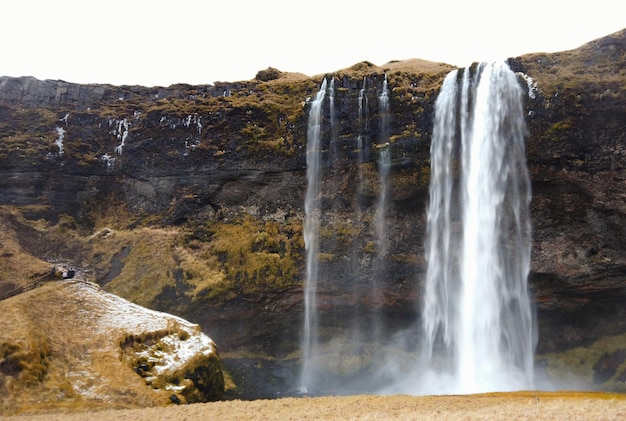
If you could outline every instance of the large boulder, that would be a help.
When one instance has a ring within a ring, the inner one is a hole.
[[[76,279],[50,282],[38,288],[0,302],[0,311],[4,315],[0,323],[0,391],[1,413],[12,413],[62,407],[138,407],[219,400],[224,392],[224,378],[215,343],[200,330],[199,326],[169,314],[149,310],[103,290],[95,284]]]

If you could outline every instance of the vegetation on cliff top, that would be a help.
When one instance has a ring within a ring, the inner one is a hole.
[[[306,100],[314,95],[322,77],[310,78],[270,68],[260,72],[257,79],[213,87],[182,85],[171,87],[172,94],[162,97],[148,89],[136,87],[121,87],[117,98],[110,98],[81,110],[75,109],[69,104],[52,109],[48,108],[22,109],[4,105],[0,107],[2,118],[0,125],[0,160],[11,166],[27,162],[40,165],[44,162],[90,168],[106,169],[113,161],[104,157],[126,160],[119,146],[123,143],[122,136],[128,136],[128,144],[149,149],[151,143],[162,152],[161,159],[165,161],[194,153],[200,159],[221,161],[242,156],[292,156],[305,145]],[[421,112],[421,107],[416,105],[434,94],[444,74],[450,70],[452,66],[417,60],[395,62],[379,67],[364,62],[334,73],[334,77],[355,79],[387,75],[400,114],[414,108],[411,115]],[[420,136],[421,128],[408,121],[403,123],[406,136]],[[171,138],[166,146],[156,139]]]
[[[127,161],[132,154],[125,148],[146,146],[167,133],[176,141],[159,152],[164,161],[185,154],[198,155],[197,160],[231,160],[243,151],[250,156],[277,155],[290,156],[301,151],[305,141],[306,100],[316,92],[320,80],[282,72],[271,68],[259,73],[256,80],[224,85],[223,96],[210,95],[204,86],[177,85],[178,95],[159,98],[152,91],[129,87],[117,98],[110,98],[85,110],[36,108],[32,110],[2,106],[5,120],[0,127],[0,154],[12,167],[28,161],[37,165],[89,167],[105,171],[113,159]],[[35,253],[45,258],[78,259],[86,266],[90,266],[107,288],[144,305],[178,305],[203,298],[232,297],[241,294],[257,294],[267,290],[289,288],[301,282],[303,240],[302,221],[295,217],[283,224],[258,221],[244,215],[228,222],[208,222],[179,230],[162,227],[157,216],[130,210],[119,197],[110,194],[103,202],[87,204],[78,222],[67,215],[61,222],[39,220],[37,229],[53,239],[48,250]],[[398,107],[413,107],[417,98],[422,102],[434,95],[442,77],[451,66],[418,60],[404,62],[395,62],[379,67],[364,62],[335,73],[335,78],[375,77],[386,73]],[[399,137],[420,137],[422,129],[410,121],[402,133],[394,134],[394,140]],[[33,221],[22,218],[21,228],[34,226]],[[41,261],[34,273],[39,275],[47,264]],[[425,178],[418,181],[421,189],[427,181],[427,170]],[[123,136],[128,136],[127,145],[123,145]],[[112,159],[106,162],[101,159],[105,155]]]

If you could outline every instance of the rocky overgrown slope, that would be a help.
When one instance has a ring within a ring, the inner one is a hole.
[[[0,414],[36,412],[46,410],[89,408],[126,408],[213,401],[221,398],[224,391],[224,379],[216,346],[210,338],[200,331],[200,327],[175,316],[147,309],[102,290],[95,284],[82,280],[61,280],[49,282],[38,288],[0,302],[0,310],[3,315],[0,324]]]

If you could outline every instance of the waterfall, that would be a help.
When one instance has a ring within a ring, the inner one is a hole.
[[[364,78],[358,97],[358,115],[356,144],[347,142],[339,133],[343,126],[338,120],[343,116],[340,103],[336,106],[336,78],[326,78],[317,93],[310,102],[307,138],[307,190],[305,196],[304,242],[305,248],[304,323],[301,342],[302,363],[299,390],[306,393],[315,393],[372,388],[372,380],[353,370],[360,364],[371,364],[373,354],[380,355],[379,344],[384,343],[388,334],[383,328],[382,315],[382,283],[387,257],[387,215],[390,161],[389,141],[389,91],[386,78],[378,96],[378,138],[374,144],[380,156],[375,167],[369,157],[369,135],[368,79]],[[348,182],[346,168],[350,168],[350,159],[354,159],[358,172],[353,196],[344,194],[336,187]],[[350,208],[350,202],[356,207],[356,213],[343,213],[349,215],[347,220],[336,217]],[[361,241],[346,242],[345,237],[348,233],[360,237]],[[346,299],[334,295],[339,288],[344,289]],[[345,369],[353,371],[347,377],[338,372]],[[377,194],[376,201],[371,200],[372,192]]]
[[[307,391],[315,370],[314,362],[318,353],[318,341],[317,337],[318,323],[316,296],[318,272],[319,236],[321,207],[320,202],[320,171],[321,149],[322,106],[326,93],[328,80],[324,79],[320,88],[311,103],[307,135],[308,139],[306,155],[307,169],[307,188],[305,198],[304,238],[306,254],[306,274],[304,296],[305,313],[304,318],[304,330],[302,340],[303,367],[301,373],[300,388],[303,392]]]
[[[335,79],[331,77],[330,81],[327,94],[329,106],[330,124],[331,133],[329,151],[329,166],[333,167],[333,171],[337,169],[335,165],[338,158],[337,143],[337,129],[335,107]]]
[[[422,310],[422,324],[424,339],[424,356],[428,369],[421,393],[469,393],[533,389],[533,363],[534,343],[533,314],[528,293],[527,278],[530,267],[530,224],[529,220],[530,184],[525,162],[524,142],[526,130],[521,99],[521,89],[513,72],[503,63],[481,63],[472,73],[468,67],[461,76],[456,69],[446,77],[435,105],[435,118],[431,150],[431,172],[430,199],[427,215],[426,257],[428,262]]]
[[[406,270],[408,264],[396,250],[420,249],[409,241],[400,246],[389,239],[406,234],[405,225],[396,224],[394,208],[390,207],[391,168],[389,91],[386,77],[378,94],[377,113],[372,115],[371,127],[378,127],[377,139],[369,139],[368,81],[365,77],[358,95],[358,122],[354,122],[355,138],[346,137],[345,99],[357,100],[356,96],[346,95],[346,85],[335,88],[335,78],[324,79],[309,105],[306,159],[307,189],[305,195],[304,239],[305,247],[304,323],[301,341],[302,368],[299,387],[302,392],[341,393],[377,391],[418,394],[470,393],[533,389],[534,317],[526,282],[530,267],[530,184],[525,162],[525,125],[520,86],[514,73],[503,63],[482,64],[447,74],[437,99],[431,147],[430,191],[424,248],[427,265],[420,305],[421,316],[395,323],[383,309],[383,296],[386,286],[405,275],[395,276],[395,269]],[[377,161],[367,155],[370,150],[377,152]],[[394,175],[403,176],[401,165]]]
[[[375,240],[377,247],[374,263],[374,269],[373,276],[369,283],[370,294],[374,304],[366,322],[366,327],[372,342],[378,344],[386,342],[381,320],[382,314],[382,290],[384,286],[383,281],[387,267],[387,261],[389,245],[387,224],[389,224],[388,217],[388,211],[389,201],[388,197],[389,185],[389,175],[391,164],[391,156],[389,148],[389,94],[386,75],[378,99],[379,138],[376,146],[379,151],[378,166],[378,194],[374,216],[374,222]]]
[[[387,85],[387,77],[385,76],[382,89],[379,98],[379,116],[380,123],[379,131],[380,138],[377,146],[380,150],[379,163],[379,179],[380,188],[376,213],[376,234],[378,245],[378,257],[379,261],[383,261],[388,251],[387,231],[386,227],[387,219],[388,194],[389,186],[389,172],[391,164],[391,158],[389,148],[389,93]],[[384,267],[379,266],[384,271]]]
[[[367,158],[366,149],[365,145],[367,140],[366,133],[368,117],[368,102],[366,94],[366,88],[367,78],[364,76],[362,87],[359,92],[358,101],[358,118],[359,130],[357,138],[357,148],[359,168],[358,174],[359,182],[357,192],[357,219],[360,224],[361,215],[363,207],[362,199],[363,187],[363,173],[362,166]]]

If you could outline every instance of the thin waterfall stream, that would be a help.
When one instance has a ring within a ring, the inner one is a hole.
[[[384,261],[388,251],[387,228],[388,192],[389,188],[389,173],[391,165],[391,154],[389,148],[389,95],[387,78],[385,77],[379,99],[379,117],[380,121],[379,128],[379,141],[377,146],[380,150],[379,163],[378,161],[379,173],[379,180],[380,186],[377,204],[376,215],[376,233],[378,244],[378,249],[379,269],[384,271]]]
[[[306,256],[306,271],[304,304],[305,302],[304,329],[302,340],[303,366],[301,375],[300,386],[301,391],[306,392],[315,372],[314,361],[318,356],[318,320],[316,295],[317,291],[320,218],[321,209],[320,198],[321,133],[322,123],[322,106],[326,93],[327,81],[325,78],[311,105],[307,138],[308,138],[306,155],[307,165],[307,189],[305,199],[304,237]]]

